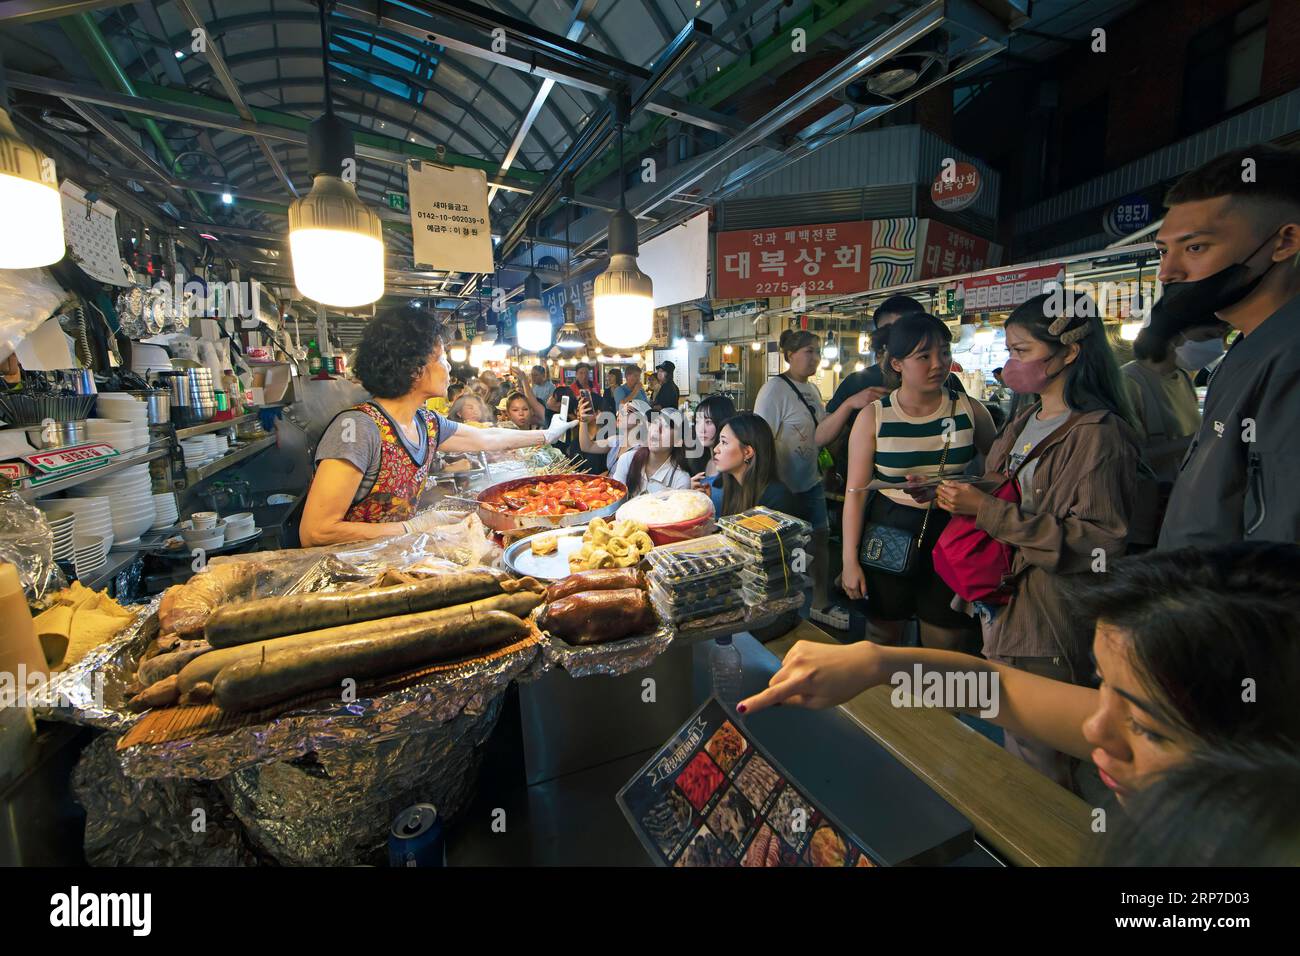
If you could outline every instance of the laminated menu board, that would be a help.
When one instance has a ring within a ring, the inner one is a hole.
[[[815,803],[769,754],[759,748],[716,699],[709,699],[617,795],[618,803],[644,847],[659,865],[684,867],[707,866],[884,866],[862,842]]]

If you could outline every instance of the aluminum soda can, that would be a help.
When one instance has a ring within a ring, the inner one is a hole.
[[[445,836],[443,823],[435,807],[430,804],[416,804],[400,813],[395,819],[390,831],[388,842],[390,867],[445,867]]]

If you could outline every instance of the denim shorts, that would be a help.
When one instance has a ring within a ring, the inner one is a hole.
[[[797,496],[805,507],[805,519],[810,522],[814,531],[829,529],[828,508],[824,485],[820,483],[807,490],[797,493]]]

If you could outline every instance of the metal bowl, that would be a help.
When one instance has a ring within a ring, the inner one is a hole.
[[[563,481],[574,477],[570,475],[532,476],[502,482],[491,486],[478,495],[479,517],[487,527],[499,532],[514,531],[532,528],[554,528],[585,524],[594,518],[612,516],[627,497],[626,486],[609,478],[611,484],[622,490],[619,499],[601,508],[569,515],[519,515],[500,510],[497,506],[503,494],[516,488],[539,482],[544,483]]]
[[[38,449],[54,449],[84,444],[89,441],[86,420],[61,422],[51,421],[25,428],[29,444]]]

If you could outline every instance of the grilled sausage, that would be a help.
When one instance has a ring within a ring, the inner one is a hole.
[[[140,711],[156,707],[166,707],[175,704],[179,697],[179,677],[176,673],[152,684],[133,697],[127,704],[128,709],[135,711]]]
[[[641,571],[635,568],[622,568],[618,569],[604,569],[576,572],[550,586],[547,590],[547,602],[554,602],[570,595],[588,591],[614,590],[644,587],[644,576]]]
[[[192,660],[213,649],[205,641],[182,641],[173,651],[154,656],[140,664],[137,674],[140,684],[147,686],[178,672]]]
[[[292,634],[261,641],[220,648],[193,660],[180,670],[180,689],[187,697],[197,683],[212,682],[223,668],[240,660],[260,657],[264,651],[286,647],[326,644],[356,636],[395,633],[402,630],[462,617],[468,619],[497,609],[523,618],[542,602],[542,596],[536,592],[522,591],[515,594],[500,594],[467,604],[461,604],[452,607]]]
[[[228,647],[295,633],[447,607],[503,593],[503,584],[491,571],[479,570],[436,576],[413,583],[374,589],[267,598],[220,608],[209,617],[205,627],[206,639],[215,647]]]
[[[618,590],[584,592],[562,598],[547,605],[537,620],[539,627],[554,634],[571,644],[580,645],[597,644],[651,632],[657,625],[657,619],[647,593],[637,587]]]
[[[500,610],[447,620],[389,634],[371,634],[328,643],[269,650],[263,658],[244,659],[221,670],[213,684],[216,702],[224,711],[239,712],[257,709],[316,690],[339,686],[344,679],[362,680],[409,670],[429,663],[456,659],[512,643],[523,638],[529,632],[521,619]]]

